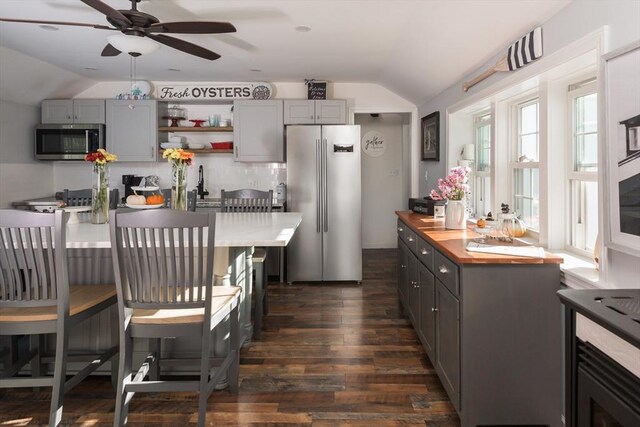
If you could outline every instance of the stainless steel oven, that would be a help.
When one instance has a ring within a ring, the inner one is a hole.
[[[46,125],[38,125],[35,130],[35,155],[36,159],[45,160],[83,160],[85,155],[95,151],[100,148],[105,148],[105,125],[101,124],[48,124]]]

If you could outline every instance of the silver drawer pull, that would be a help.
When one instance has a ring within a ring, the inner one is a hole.
[[[408,236],[407,239],[409,242],[413,242],[415,240],[410,236]]]
[[[434,307],[430,310],[433,312],[438,312],[438,309]]]
[[[440,273],[445,274],[449,272],[449,271],[445,265],[440,265],[438,268]]]
[[[400,232],[403,232],[405,230],[401,227],[399,227],[396,229]]]
[[[430,253],[426,250],[428,249],[422,248],[421,250],[421,254],[423,255],[427,255]]]
[[[402,265],[401,263],[401,268],[406,268],[406,265]]]

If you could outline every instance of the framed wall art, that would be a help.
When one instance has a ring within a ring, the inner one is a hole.
[[[604,175],[605,183],[604,189],[605,209],[609,216],[608,221],[605,220],[605,246],[640,257],[640,39],[632,44],[603,56],[604,84],[604,119],[605,129],[601,138],[603,159],[606,166]]]
[[[421,137],[422,147],[421,152],[423,161],[430,160],[439,161],[440,144],[439,141],[439,112],[437,111],[422,118],[421,123]]]

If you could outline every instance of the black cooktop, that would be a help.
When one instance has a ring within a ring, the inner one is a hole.
[[[640,348],[640,289],[622,289],[592,290],[564,289],[557,292],[561,301],[572,309],[604,327],[634,345]]]

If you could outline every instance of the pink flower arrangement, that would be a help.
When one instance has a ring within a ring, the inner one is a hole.
[[[439,194],[436,190],[431,190],[430,197],[435,200],[441,200],[445,199],[452,200],[463,200],[469,191],[468,178],[468,174],[470,173],[471,169],[467,167],[455,167],[450,170],[450,174],[445,179],[439,178],[438,181]]]

